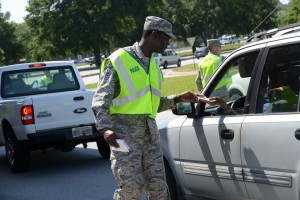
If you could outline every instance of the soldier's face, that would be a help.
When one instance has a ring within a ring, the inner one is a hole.
[[[155,51],[159,53],[161,53],[167,48],[170,43],[171,38],[166,34],[162,32],[156,32],[156,38],[155,36],[156,40],[155,39],[156,46],[155,44],[156,48]]]

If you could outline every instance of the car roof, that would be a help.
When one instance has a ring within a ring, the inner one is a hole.
[[[295,23],[284,26],[280,26],[282,27],[275,28],[265,31],[260,32],[253,35],[249,38],[246,40],[246,44],[247,43],[251,42],[268,38],[279,35],[280,34],[276,34],[280,32],[283,34],[289,33],[288,32],[293,30],[298,27],[300,28],[300,22]]]
[[[293,38],[298,37],[300,37],[300,32],[294,32],[296,33],[292,33],[283,35],[276,37],[274,37],[266,39],[253,42],[249,43],[247,43],[239,48],[234,51],[237,51],[238,49],[242,49],[257,45],[266,43],[275,41],[279,41],[283,39]]]

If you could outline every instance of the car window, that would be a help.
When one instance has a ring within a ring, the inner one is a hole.
[[[218,96],[225,100],[230,105],[234,103],[234,109],[240,114],[244,113],[244,105],[245,97],[247,94],[249,86],[251,75],[259,53],[259,51],[255,51],[250,53],[244,54],[233,59],[228,63],[227,62],[226,66],[222,68],[227,70],[222,72],[222,76],[218,77],[218,81],[216,85],[212,90],[211,94],[206,96],[212,97]],[[224,114],[222,111],[217,114]]]
[[[153,57],[158,57],[158,53],[154,52],[153,55]]]
[[[271,49],[268,55],[260,87],[257,112],[260,113],[267,113],[290,112],[299,112],[299,101],[300,71],[300,46],[298,43],[297,45],[287,46],[276,48]]]

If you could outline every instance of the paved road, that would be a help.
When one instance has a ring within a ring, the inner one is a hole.
[[[40,151],[32,152],[32,160],[30,170],[24,173],[18,174],[11,174],[6,164],[4,147],[0,147],[0,200],[85,200],[107,200],[112,199],[113,192],[118,187],[111,172],[110,164],[110,160],[105,160],[100,157],[95,143],[89,143],[87,149],[83,149],[82,147],[78,147],[71,152],[66,153],[55,150],[49,150],[45,155]],[[158,124],[161,124],[176,117],[170,111],[166,111],[159,114],[156,120]],[[146,199],[144,194],[141,199],[144,200]]]
[[[112,195],[117,186],[117,185],[111,172],[109,160],[105,160],[100,157],[95,143],[89,143],[87,149],[83,149],[80,145],[71,152],[66,153],[55,150],[48,150],[46,154],[44,154],[40,151],[32,152],[32,159],[30,171],[19,174],[11,174],[6,163],[4,147],[0,147],[0,200],[87,200],[105,200],[112,199]],[[158,125],[178,117],[173,115],[170,111],[166,111],[159,114],[156,118]],[[85,79],[85,81],[97,82],[99,76],[95,76],[90,79]],[[184,61],[181,63],[189,62],[193,64],[194,60]],[[146,199],[144,194],[141,199],[144,200]],[[195,58],[195,64],[200,61],[196,59]],[[177,67],[175,66],[170,66],[170,68]],[[163,69],[166,73],[168,70]]]

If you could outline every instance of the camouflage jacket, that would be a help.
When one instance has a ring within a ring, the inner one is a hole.
[[[108,62],[105,67],[103,72],[101,74],[97,88],[97,89],[93,98],[92,107],[95,117],[96,122],[96,126],[99,131],[106,129],[114,130],[113,125],[114,118],[118,120],[118,124],[122,123],[122,118],[125,119],[131,118],[131,121],[146,121],[148,125],[153,124],[153,120],[156,120],[142,114],[140,115],[125,115],[119,114],[115,117],[110,115],[109,109],[112,103],[112,99],[118,95],[120,91],[120,85],[118,76],[116,72],[110,62]],[[137,42],[132,46],[123,48],[138,61],[147,73],[149,72],[149,64],[150,58],[144,56]],[[158,112],[164,111],[169,109],[173,109],[175,105],[174,100],[174,95],[166,97],[161,97]]]

